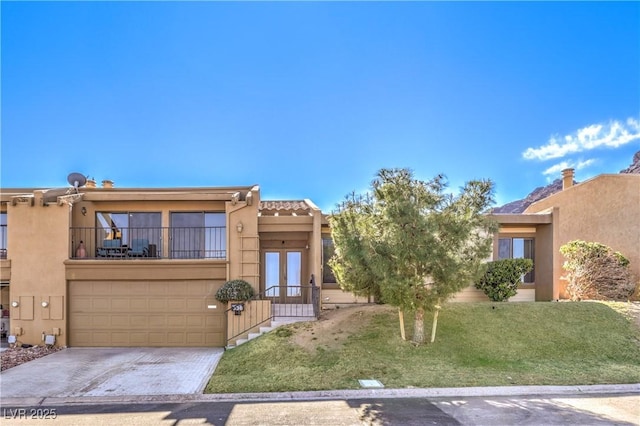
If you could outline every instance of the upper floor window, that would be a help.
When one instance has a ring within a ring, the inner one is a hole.
[[[170,217],[171,221],[170,243],[170,256],[173,258],[188,259],[193,258],[207,258],[222,259],[226,258],[226,215],[222,212],[173,212]]]
[[[524,258],[534,260],[534,238],[515,238],[499,238],[498,245],[498,259],[515,258]],[[523,283],[531,284],[535,282],[534,268],[532,271],[524,275],[522,279]]]

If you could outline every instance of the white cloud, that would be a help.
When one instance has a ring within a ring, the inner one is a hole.
[[[563,170],[569,168],[570,168],[569,163],[565,161],[550,167],[543,171],[543,175],[554,175],[558,174]]]
[[[577,170],[583,169],[595,163],[595,159],[587,159],[589,160],[581,161],[575,163],[572,161],[564,161],[550,167],[543,171],[543,175],[559,175],[562,170],[569,168],[573,168]]]
[[[563,137],[556,135],[550,137],[547,144],[537,148],[529,148],[522,154],[525,159],[532,160],[545,160],[564,157],[567,155],[590,150],[603,146],[605,147],[616,148],[638,139],[640,139],[640,120],[632,118],[628,118],[626,122],[612,121],[606,124],[593,124],[577,130],[573,133]]]

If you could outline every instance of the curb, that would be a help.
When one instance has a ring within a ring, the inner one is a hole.
[[[383,398],[431,398],[478,397],[541,396],[545,397],[617,394],[636,394],[640,396],[640,383],[637,384],[599,385],[549,386],[514,386],[492,387],[436,388],[390,389],[344,390],[256,393],[208,394],[157,395],[90,397],[46,397],[0,398],[0,404],[4,407],[24,407],[74,405],[129,404],[160,403],[219,402],[298,401],[344,399]]]

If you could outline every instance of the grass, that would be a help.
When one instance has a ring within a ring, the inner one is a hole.
[[[630,320],[607,304],[586,302],[548,303],[527,303],[455,303],[446,305],[440,312],[436,342],[417,346],[401,340],[397,311],[391,307],[349,308],[360,315],[350,317],[328,336],[324,336],[324,343],[335,334],[336,344],[298,345],[296,335],[304,332],[308,343],[323,340],[311,335],[312,323],[291,324],[226,352],[206,388],[205,393],[261,392],[345,389],[359,388],[358,379],[378,379],[388,388],[526,385],[558,385],[640,383],[640,331]],[[411,336],[412,318],[405,317],[407,335]],[[428,335],[431,329],[430,318],[424,324]],[[349,324],[354,325],[356,320],[358,324],[351,333]]]

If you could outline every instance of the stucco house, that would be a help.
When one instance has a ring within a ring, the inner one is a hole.
[[[534,270],[526,275],[517,295],[513,300],[526,300],[547,301],[567,298],[565,291],[566,283],[563,279],[563,258],[559,251],[563,244],[576,239],[602,243],[623,254],[630,259],[630,267],[636,276],[640,278],[640,174],[603,174],[574,185],[574,169],[564,169],[562,190],[528,206],[524,212],[519,214],[496,214],[492,216],[500,223],[499,233],[495,236],[493,258],[518,257],[534,259]],[[460,294],[464,300],[482,298],[474,288]]]
[[[1,305],[10,318],[9,334],[26,344],[40,344],[44,335],[55,335],[58,346],[224,346],[235,331],[229,329],[226,307],[215,299],[217,289],[228,279],[245,279],[286,316],[313,315],[309,310],[315,294],[317,307],[322,289],[322,213],[310,200],[262,201],[258,185],[216,188],[117,188],[108,180],[99,187],[90,181],[80,188],[40,189],[1,189]],[[356,300],[329,282],[328,296],[335,301],[349,302]],[[246,312],[244,317],[261,316],[260,321],[268,321],[268,313]]]
[[[80,188],[40,189],[2,189],[0,196],[0,301],[3,307],[5,331],[25,344],[40,344],[45,336],[55,336],[57,346],[225,346],[240,335],[281,316],[314,316],[324,306],[372,302],[341,290],[327,265],[333,246],[327,218],[311,200],[261,200],[259,186],[188,188],[117,188],[108,180],[99,187],[90,181]],[[571,240],[582,239],[604,243],[628,256],[634,271],[640,277],[640,174],[602,175],[573,186],[573,170],[566,170],[564,190],[530,206],[523,214],[494,215],[501,228],[494,238],[493,258],[526,257],[534,259],[534,268],[512,300],[550,301],[565,297],[559,246]],[[233,311],[215,299],[215,292],[229,279],[243,279],[251,283],[263,302],[243,306],[244,312]],[[483,293],[471,286],[456,295],[456,300],[487,300]]]

